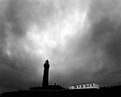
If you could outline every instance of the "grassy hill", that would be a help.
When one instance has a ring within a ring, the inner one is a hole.
[[[7,92],[2,94],[1,97],[64,97],[62,96],[69,97],[121,97],[121,86],[117,86],[113,87],[108,87],[97,89],[87,89],[81,90],[83,89],[79,90],[67,90],[69,89],[61,90],[22,90],[11,92]]]

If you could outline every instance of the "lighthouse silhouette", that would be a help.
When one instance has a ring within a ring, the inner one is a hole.
[[[49,66],[49,61],[47,59],[44,64],[44,69],[43,78],[42,87],[46,88],[47,86],[48,88],[48,80],[49,70],[50,64]]]

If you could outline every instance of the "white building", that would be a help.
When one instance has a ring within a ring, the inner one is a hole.
[[[99,89],[101,87],[97,84],[94,83],[90,84],[84,84],[71,86],[70,85],[69,89]]]

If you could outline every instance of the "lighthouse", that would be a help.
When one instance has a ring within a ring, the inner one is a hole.
[[[49,70],[50,64],[49,66],[49,61],[47,59],[44,64],[44,68],[43,77],[42,87],[48,87],[48,80]]]

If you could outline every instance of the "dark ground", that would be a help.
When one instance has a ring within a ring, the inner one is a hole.
[[[110,87],[97,89],[93,89],[77,90],[35,90],[37,91],[31,90],[24,90],[12,92],[7,92],[2,94],[1,97],[121,97],[121,86],[114,86],[116,87],[112,87],[108,88]]]

